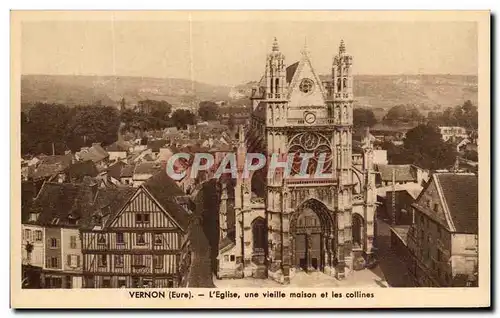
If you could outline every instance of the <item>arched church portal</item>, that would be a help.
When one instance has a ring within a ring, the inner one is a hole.
[[[299,207],[292,216],[290,223],[291,243],[291,257],[292,265],[298,269],[306,271],[323,271],[326,266],[331,266],[333,257],[334,231],[334,221],[329,211],[324,204],[314,199],[310,199]]]

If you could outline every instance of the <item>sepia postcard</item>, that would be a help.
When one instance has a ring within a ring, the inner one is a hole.
[[[11,11],[11,308],[411,308],[490,307],[490,236],[490,11],[18,11]]]

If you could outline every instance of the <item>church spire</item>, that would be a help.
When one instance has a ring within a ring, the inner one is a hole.
[[[279,51],[279,47],[278,42],[276,37],[274,37],[273,45],[272,47],[272,51],[275,52]]]
[[[339,49],[339,53],[342,54],[346,52],[345,44],[343,39],[342,38],[340,44]]]
[[[307,37],[305,37],[304,40],[304,45],[302,51],[301,51],[303,56],[307,56],[308,54],[307,39]]]
[[[267,58],[265,78],[265,84],[266,82],[265,91],[265,97],[268,99],[281,98],[285,81],[286,70],[285,61],[284,63],[285,56],[280,52],[278,42],[276,37],[274,37],[272,51],[268,54]]]

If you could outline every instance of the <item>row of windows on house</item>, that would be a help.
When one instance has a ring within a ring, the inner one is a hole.
[[[41,230],[37,230],[25,229],[23,233],[23,239],[27,241],[34,241],[39,242],[43,240],[43,234]]]
[[[141,267],[145,267],[146,263],[145,259],[146,255],[133,255],[132,262],[132,266]],[[162,269],[164,265],[164,255],[153,255],[153,267],[156,269]],[[110,255],[110,257],[114,257],[114,261],[113,263],[115,268],[122,268],[124,265],[124,255]],[[107,267],[108,263],[108,255],[97,255],[98,259],[98,267]]]
[[[66,260],[66,265],[70,267],[80,267],[81,265],[81,256],[79,255],[67,255]],[[60,264],[59,263],[59,258],[57,257],[48,257],[46,263],[46,267],[49,268],[59,268]]]
[[[56,238],[49,238],[48,243],[49,241],[49,247],[53,249],[61,247],[60,246],[60,240]],[[76,249],[77,247],[77,236],[70,236],[70,248],[72,249]]]
[[[142,245],[146,244],[145,235],[145,233],[137,233],[135,234],[136,240],[136,244],[138,245]],[[116,243],[119,244],[125,244],[125,240],[124,233],[120,232],[116,232]],[[154,234],[154,244],[157,245],[161,245],[163,244],[163,240],[164,238],[162,234]],[[99,234],[97,241],[98,244],[103,245],[107,243],[107,236],[104,234]]]
[[[32,241],[39,242],[43,241],[43,234],[41,230],[35,230],[33,231],[29,229],[25,229],[24,234],[24,240],[28,241]],[[59,239],[55,238],[49,238],[48,242],[50,248],[58,248],[60,244],[59,243]],[[70,248],[75,249],[77,248],[77,236],[70,236]]]

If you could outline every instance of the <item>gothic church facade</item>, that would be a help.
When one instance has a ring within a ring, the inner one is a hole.
[[[222,185],[221,206],[219,218],[220,232],[217,272],[218,278],[241,278],[245,277],[270,278],[284,284],[288,283],[298,271],[318,271],[342,279],[352,271],[355,262],[361,259],[370,260],[373,255],[374,221],[376,197],[372,137],[366,133],[359,151],[353,154],[353,95],[352,56],[348,54],[342,40],[334,58],[329,80],[321,81],[313,66],[305,48],[299,61],[287,67],[284,54],[280,50],[275,38],[271,51],[267,56],[264,76],[252,91],[253,111],[250,124],[245,130],[241,127],[239,134],[238,158],[242,158],[247,153],[262,153],[269,157],[272,153],[289,154],[307,153],[324,154],[326,159],[323,168],[325,172],[331,173],[332,177],[327,179],[286,178],[282,175],[276,174],[269,178],[260,169],[249,178],[242,178],[241,173],[244,165],[238,160],[239,176],[234,185],[234,222],[229,222],[227,203],[227,185]],[[319,166],[315,158],[310,159],[308,169]],[[294,165],[290,174],[297,174],[299,168]]]

